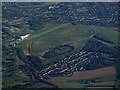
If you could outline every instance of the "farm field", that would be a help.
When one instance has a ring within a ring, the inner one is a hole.
[[[110,88],[114,86],[115,74],[113,74],[109,75],[100,77],[90,78],[88,79],[74,80],[69,81],[65,82],[52,82],[55,84],[59,86],[59,88],[69,88],[67,87],[74,88],[87,88],[85,89],[90,88],[101,88],[99,89],[104,88]]]
[[[116,74],[116,71],[114,67],[108,67],[99,69],[95,70],[85,71],[80,72],[82,71],[78,71],[74,72],[72,76],[70,77],[51,77],[49,80],[53,82],[66,82],[70,80],[76,80],[85,79],[99,77],[113,74]]]
[[[93,89],[97,88],[101,88],[99,89],[104,88],[110,88],[114,86],[114,82],[116,81],[114,81],[116,77],[115,78],[115,74],[108,74],[110,75],[107,75],[103,76],[105,75],[98,77],[90,78],[86,79],[88,78],[84,79],[81,79],[83,78],[76,80],[70,80],[66,81],[54,82],[54,81],[52,82],[60,87],[58,88],[69,88],[67,87],[72,88],[87,88],[85,89],[90,88],[95,88]]]

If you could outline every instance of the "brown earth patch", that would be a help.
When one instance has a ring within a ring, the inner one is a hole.
[[[71,37],[70,39],[75,41],[76,39],[76,41],[81,39],[81,37]]]
[[[69,80],[79,80],[92,78],[104,76],[114,74],[116,73],[116,70],[114,66],[109,66],[111,67],[107,67],[93,70],[82,71],[78,71],[74,72],[72,76],[70,77],[50,77],[49,81],[56,82],[67,82]]]
[[[111,27],[113,28],[112,29],[117,30],[119,29],[115,27]]]
[[[74,33],[70,33],[74,30],[66,30],[59,33],[60,35],[63,34],[61,35],[65,34],[69,34],[67,33],[72,34]]]
[[[76,50],[80,42],[76,42],[69,45],[75,48],[73,49]]]
[[[70,32],[71,31],[62,31],[62,32],[58,34],[66,34]]]
[[[31,54],[30,53],[24,50],[24,54],[27,56]]]
[[[31,48],[32,40],[30,43],[29,49],[30,48],[29,54],[30,52],[31,54]]]
[[[25,83],[16,83],[14,84],[23,85],[27,83]]]

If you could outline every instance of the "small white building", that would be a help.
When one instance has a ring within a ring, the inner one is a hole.
[[[23,40],[29,36],[30,36],[30,34],[26,34],[28,35],[20,36],[20,39]]]
[[[49,9],[54,9],[54,6],[49,6]]]

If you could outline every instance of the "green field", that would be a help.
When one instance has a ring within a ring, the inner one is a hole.
[[[44,28],[39,30],[32,33],[31,32],[31,36],[26,39],[22,41],[21,40],[22,44],[20,45],[20,49],[21,48],[27,52],[28,52],[28,44],[31,48],[31,52],[30,53],[34,55],[40,56],[46,51],[50,48],[54,46],[64,45],[69,44],[73,44],[78,43],[77,45],[73,46],[73,47],[77,48],[72,52],[70,52],[60,56],[58,56],[52,59],[45,59],[42,61],[46,62],[50,62],[55,60],[56,59],[60,59],[64,56],[69,55],[72,53],[73,54],[79,51],[85,44],[90,38],[91,33],[90,35],[89,29],[93,29],[96,33],[99,32],[101,32],[111,40],[115,42],[117,45],[118,41],[118,35],[113,29],[104,27],[91,26],[78,24],[74,25],[73,25],[70,23],[61,24],[51,23],[44,23]]]

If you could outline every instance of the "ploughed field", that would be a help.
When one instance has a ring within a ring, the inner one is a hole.
[[[68,77],[51,77],[49,80],[53,82],[66,82],[72,80],[81,80],[93,78],[105,76],[109,75],[116,74],[116,72],[115,67],[111,66],[110,67],[106,67],[98,69],[93,70],[79,71],[74,72],[72,76]]]

